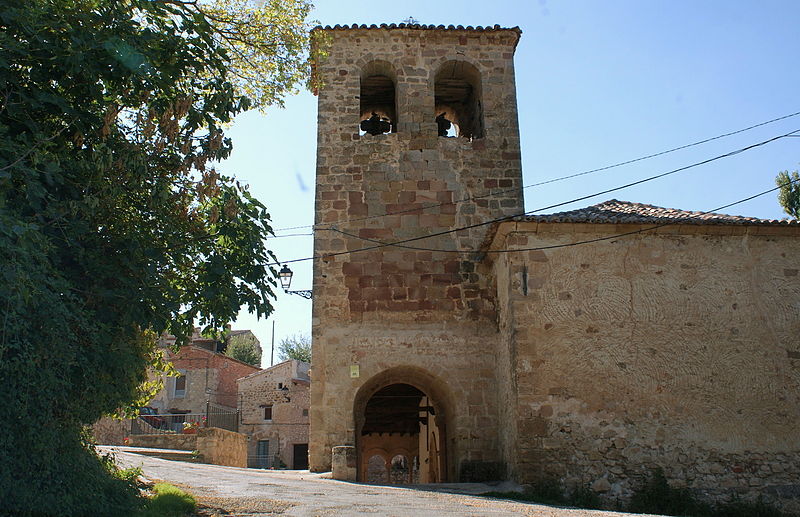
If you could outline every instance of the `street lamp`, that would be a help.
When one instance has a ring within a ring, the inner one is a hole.
[[[289,290],[293,274],[292,270],[288,268],[288,266],[284,264],[282,268],[278,274],[281,285],[285,293],[290,294],[295,294],[300,296],[306,299],[312,299],[312,290]]]

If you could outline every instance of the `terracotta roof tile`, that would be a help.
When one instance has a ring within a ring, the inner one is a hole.
[[[314,30],[342,30],[365,29],[406,29],[429,30],[442,30],[473,31],[482,32],[505,31],[510,30],[521,34],[521,29],[517,26],[510,28],[504,28],[499,25],[487,26],[471,26],[437,25],[398,23],[386,24],[384,23],[379,25],[373,24],[369,25],[365,24],[339,25],[339,24],[332,26],[328,25],[315,27]]]
[[[629,224],[661,224],[665,223],[706,225],[800,225],[800,221],[792,219],[775,220],[715,213],[694,212],[612,199],[595,205],[580,209],[550,214],[520,216],[512,220],[518,221],[537,222],[594,223]]]

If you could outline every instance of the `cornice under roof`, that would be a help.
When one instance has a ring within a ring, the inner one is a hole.
[[[793,219],[767,219],[715,213],[695,212],[612,199],[607,201],[581,209],[550,214],[519,216],[509,220],[521,222],[560,223],[599,223],[622,224],[661,224],[665,223],[707,225],[737,225],[800,226],[800,221]]]

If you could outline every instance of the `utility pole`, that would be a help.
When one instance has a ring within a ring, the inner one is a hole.
[[[274,352],[275,324],[275,320],[273,320],[272,325],[272,330],[271,347],[271,351],[270,366],[274,366]]]

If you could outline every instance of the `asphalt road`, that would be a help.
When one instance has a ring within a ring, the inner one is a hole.
[[[620,517],[630,517],[634,514],[605,511],[570,509],[484,498],[465,494],[489,491],[492,487],[479,484],[425,485],[420,488],[381,486],[342,482],[326,478],[324,474],[316,474],[305,471],[268,471],[173,461],[116,451],[117,463],[124,467],[140,466],[148,479],[166,481],[180,486],[197,497],[199,501],[211,507],[226,510],[206,515],[263,516],[268,515],[303,516],[357,516],[366,515],[408,517],[453,516]],[[104,451],[116,449],[112,447],[101,447]]]

